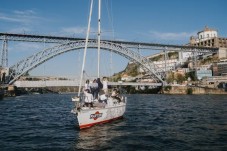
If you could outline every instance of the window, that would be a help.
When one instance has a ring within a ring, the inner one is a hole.
[[[209,34],[207,34],[207,38],[209,38]]]

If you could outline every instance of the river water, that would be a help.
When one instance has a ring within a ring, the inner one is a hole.
[[[4,98],[0,103],[0,151],[21,151],[25,150],[50,151],[61,150],[65,151],[76,150],[163,150],[210,150],[214,151],[223,150],[227,150],[227,95],[128,95],[128,100],[127,109],[124,118],[110,123],[95,126],[89,129],[79,130],[76,126],[76,117],[70,111],[74,105],[71,101],[72,94],[44,94],[40,95],[30,95],[8,98]]]

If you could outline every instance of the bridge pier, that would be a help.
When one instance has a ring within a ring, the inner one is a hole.
[[[4,36],[4,39],[2,44],[1,59],[1,66],[4,67],[8,67],[8,41],[6,36]]]
[[[178,58],[180,59],[178,59],[180,63],[180,65],[183,61],[183,55],[182,51],[179,51],[178,54]]]

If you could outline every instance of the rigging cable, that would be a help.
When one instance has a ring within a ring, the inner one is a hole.
[[[88,22],[88,26],[87,30],[86,39],[84,53],[83,58],[83,62],[81,71],[80,82],[78,96],[79,98],[81,90],[83,76],[85,63],[86,61],[86,56],[88,41],[90,29],[90,27],[92,12],[93,4],[93,0],[91,0],[90,11],[89,19]]]
[[[112,10],[113,10],[112,7],[112,1],[110,1],[110,4],[108,0],[106,0],[106,5],[108,16],[108,20],[109,18],[110,25],[112,29],[111,32],[112,30],[112,39],[115,40],[115,35],[113,21],[113,17],[112,13],[113,15]],[[110,54],[110,78],[113,74],[113,52],[111,49]]]

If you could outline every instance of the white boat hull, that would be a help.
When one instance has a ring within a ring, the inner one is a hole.
[[[92,126],[96,124],[106,123],[116,119],[122,118],[125,111],[126,104],[120,104],[112,107],[111,107],[95,109],[91,109],[83,110],[79,111],[77,116],[78,122],[80,129],[87,128]]]
[[[92,126],[97,124],[106,123],[123,117],[124,114],[126,109],[126,100],[125,102],[115,103],[108,103],[104,108],[94,107],[93,108],[83,107],[74,112],[76,115],[78,120],[78,124],[80,129],[88,128]],[[112,102],[111,100],[110,102]]]

